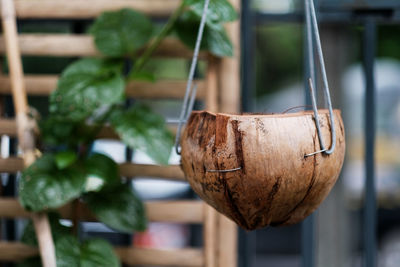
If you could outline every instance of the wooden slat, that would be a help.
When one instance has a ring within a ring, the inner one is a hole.
[[[204,221],[203,235],[204,239],[204,247],[205,267],[218,267],[217,262],[217,221],[218,215],[216,210],[212,207],[208,205],[204,205],[204,212],[205,216]],[[213,56],[209,56],[208,60],[208,64],[206,80],[207,84],[206,101],[205,100],[206,109],[212,112],[218,112],[218,72],[219,60]]]
[[[137,164],[125,163],[120,165],[120,172],[121,176],[132,177],[161,177],[164,179],[168,179],[180,181],[186,181],[184,174],[180,166],[176,165],[165,166],[151,165]]]
[[[217,246],[218,256],[217,266],[229,266],[236,267],[238,264],[237,247],[238,249],[238,228],[236,224],[232,220],[228,219],[224,214],[218,214],[218,218],[219,224],[218,222],[217,236],[218,242]]]
[[[219,112],[237,113],[240,112],[240,21],[234,22],[226,25],[228,34],[232,41],[234,49],[234,56],[229,58],[224,58],[221,60],[219,74],[219,94],[224,97],[220,98]],[[217,266],[224,266],[237,267],[238,265],[237,249],[238,233],[236,224],[223,215],[218,214],[219,223],[217,231],[218,235],[218,257]],[[242,1],[238,0],[228,0],[239,10]]]
[[[0,119],[0,135],[7,135],[12,137],[16,137],[17,135],[17,128],[16,123],[14,119]],[[102,128],[97,136],[98,139],[109,139],[118,140],[120,139],[117,133],[115,133],[113,129],[111,127],[105,126],[107,127]],[[173,135],[175,135],[177,130],[177,126],[175,125],[167,125],[168,129],[170,130]],[[1,166],[0,169],[1,171]]]
[[[203,207],[204,203],[200,201],[151,201],[146,203],[147,213],[149,220],[154,221],[158,221],[176,223],[202,223],[204,215],[203,211]]]
[[[116,253],[123,263],[130,265],[146,265],[169,266],[195,267],[199,267],[203,266],[203,253],[201,249],[188,248],[172,250],[153,249],[149,249],[126,247],[116,247],[115,250]],[[38,255],[38,249],[18,242],[0,242],[0,261],[17,262],[30,257]]]
[[[24,79],[27,93],[28,95],[37,96],[48,96],[51,92],[55,90],[57,83],[59,77],[55,75],[25,75]],[[0,94],[10,94],[11,90],[11,85],[10,80],[8,76],[3,76],[3,74],[0,78]]]
[[[206,87],[205,99],[206,109],[209,111],[214,112],[218,112],[218,98],[219,100],[218,93],[219,82],[218,79],[218,69],[220,61],[221,60],[213,56],[209,56],[208,61],[208,66],[207,71],[206,82],[207,86]]]
[[[205,267],[218,267],[217,262],[217,220],[218,214],[214,208],[206,204],[204,206],[204,227],[203,229],[204,245]]]
[[[17,129],[16,122],[14,119],[0,119],[0,135],[6,135],[15,137],[17,133]]]
[[[38,56],[76,57],[89,56],[98,56],[102,54],[95,48],[92,36],[88,35],[66,34],[19,34],[18,39],[21,55]],[[159,48],[154,53],[153,57],[180,58],[190,58],[193,56],[193,52],[176,39],[170,38],[163,41]],[[5,54],[5,49],[3,36],[0,36],[0,53]],[[206,55],[203,51],[199,56],[204,59]]]
[[[233,57],[226,57],[221,59],[220,70],[219,72],[220,86],[219,88],[221,97],[220,100],[220,112],[235,113],[240,111],[240,44],[241,39],[240,32],[240,21],[236,21],[226,25],[226,29],[229,37],[232,41],[234,50],[234,54]],[[229,0],[235,6],[240,6],[240,0]]]
[[[15,198],[0,198],[0,217],[5,218],[11,218],[22,217],[27,218],[25,217],[30,217],[31,214],[23,209],[21,205],[19,203]]]
[[[187,81],[173,80],[161,80],[155,83],[143,82],[133,82],[128,84],[126,91],[128,97],[136,98],[157,99],[177,99],[182,100],[185,94],[186,86]],[[205,97],[206,86],[205,82],[201,80],[198,80],[193,82],[196,82],[197,87],[196,99],[204,99]]]
[[[16,262],[34,256],[38,255],[38,249],[30,246],[28,246],[22,243],[14,242],[6,242],[2,241],[1,243],[0,241],[0,261]]]
[[[18,124],[18,129],[19,145],[25,166],[28,166],[35,161],[35,138],[33,126],[31,120],[28,116],[29,109],[27,96],[25,88],[24,78],[24,74],[22,66],[22,60],[19,46],[17,25],[16,21],[14,4],[14,0],[2,0],[1,4],[2,14],[2,22],[5,45],[5,52],[7,59],[11,83],[13,104]],[[32,214],[32,219],[36,235],[43,267],[56,267],[56,262],[55,248],[52,236],[49,220],[47,214],[43,213]]]
[[[118,140],[120,139],[117,133],[115,133],[113,129],[111,127],[105,126],[107,127],[102,128],[96,137],[98,139],[111,139]],[[175,136],[177,131],[177,125],[175,124],[167,124],[167,127],[170,132]],[[0,134],[2,134],[3,127],[0,119]],[[8,130],[11,134],[12,132],[12,128],[9,128]],[[6,130],[8,129],[3,129]]]
[[[146,210],[148,219],[151,221],[177,223],[191,223],[195,224],[202,223],[204,214],[203,207],[203,202],[199,201],[150,201],[145,203]],[[0,217],[6,218],[29,217],[32,214],[24,210],[16,199],[12,198],[0,198]],[[66,219],[76,218],[76,206],[72,204],[67,204],[67,205],[59,209],[61,216]],[[78,214],[80,220],[85,221],[96,221],[95,217],[91,213],[84,204],[78,206]]]
[[[118,140],[120,139],[117,133],[110,127],[106,126],[107,127],[102,128],[95,138],[100,139],[111,139]],[[178,126],[175,124],[167,124],[167,127],[170,132],[175,136],[178,129]],[[1,124],[1,119],[0,121],[0,134],[2,134],[3,127]],[[11,128],[7,131],[12,132],[12,129]]]
[[[183,99],[186,87],[186,81],[180,80],[160,80],[154,83],[150,82],[131,82],[127,85],[126,92],[127,96],[132,98],[149,99]],[[47,96],[54,91],[57,85],[58,76],[54,75],[25,75],[25,81],[27,94],[33,96]],[[9,78],[6,76],[0,76],[0,94],[10,94],[11,90],[11,86]],[[197,99],[203,99],[205,96],[205,81],[199,80],[195,82],[198,86],[197,95]]]
[[[131,248],[124,247],[126,248],[117,248],[116,252],[121,259],[121,261],[129,265],[137,265],[166,266],[203,267],[204,265],[203,253],[201,249],[188,248],[184,249],[170,250],[163,250]]]
[[[181,223],[189,223],[198,224],[202,223],[204,214],[203,209],[203,202],[199,201],[150,201],[145,203],[147,217],[149,221],[158,222]],[[58,210],[64,219],[72,219],[78,216],[79,220],[86,221],[96,221],[95,217],[87,207],[81,203],[77,205],[68,204]],[[0,200],[0,218],[1,216],[1,198]],[[18,204],[14,204],[15,207]]]
[[[14,0],[16,8],[17,17],[25,19],[40,18],[51,19],[63,19],[68,18],[83,19],[96,17],[106,10],[115,10],[123,8],[132,8],[153,16],[166,16],[172,13],[180,3],[180,0],[111,0],[88,0],[84,1],[80,0],[70,0],[66,1],[54,0]]]
[[[22,158],[16,157],[11,157],[9,158],[0,158],[0,172],[7,173],[15,173],[24,169],[24,163]]]
[[[95,47],[92,36],[87,35],[65,34],[19,34],[18,39],[19,44],[22,55],[31,56],[57,56],[61,57],[76,56],[101,56],[100,52]],[[0,36],[0,53],[4,53],[4,44],[3,36]]]
[[[124,163],[120,165],[120,170],[121,176],[132,177],[132,178],[139,177],[157,178],[181,181],[186,181],[184,174],[179,165],[175,165],[163,166],[142,164]],[[10,157],[8,158],[0,158],[0,172],[7,173],[15,173],[24,169],[23,159],[18,157]]]

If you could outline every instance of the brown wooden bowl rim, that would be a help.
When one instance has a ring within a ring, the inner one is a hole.
[[[314,113],[313,110],[309,110],[297,112],[289,113],[274,113],[270,114],[254,113],[234,114],[226,113],[215,113],[210,111],[204,110],[200,110],[198,111],[192,111],[192,114],[197,115],[203,114],[205,113],[212,116],[223,116],[239,118],[276,118],[291,117],[308,116],[312,115],[313,117]],[[328,114],[330,110],[326,109],[318,109],[318,114]],[[341,117],[341,110],[337,109],[333,109],[334,114],[340,115]]]

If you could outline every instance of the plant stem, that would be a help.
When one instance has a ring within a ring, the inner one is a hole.
[[[184,1],[182,0],[181,4],[180,5],[174,12],[169,19],[166,24],[161,31],[157,36],[147,48],[142,55],[136,62],[134,66],[128,75],[128,77],[135,73],[137,73],[142,69],[156,49],[158,48],[161,43],[170,32],[178,19],[183,12],[185,8]]]

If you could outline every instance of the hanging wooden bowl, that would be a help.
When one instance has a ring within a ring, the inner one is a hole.
[[[302,220],[315,210],[328,194],[338,178],[344,160],[345,148],[344,129],[340,111],[334,110],[336,134],[336,148],[330,156],[322,153],[307,157],[304,155],[321,150],[312,111],[286,114],[264,115],[239,115],[215,114],[205,111],[192,112],[182,137],[181,145],[182,167],[187,179],[196,193],[210,205],[233,220],[244,229],[251,230],[267,226],[290,225]],[[319,110],[322,133],[327,147],[331,146],[331,131],[329,121],[329,114],[327,110]],[[221,172],[239,168],[241,170]]]

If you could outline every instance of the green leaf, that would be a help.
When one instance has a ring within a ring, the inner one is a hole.
[[[123,10],[105,12],[96,19],[89,32],[94,36],[96,47],[104,54],[111,57],[120,57],[128,54],[132,54],[148,43],[152,35],[154,28],[151,20],[144,15],[131,9],[121,9]]]
[[[124,96],[125,82],[121,74],[122,65],[118,62],[103,59],[88,58],[79,60],[68,66],[59,79],[57,89],[50,95],[50,112],[62,117],[64,120],[81,121],[87,118],[96,110],[105,105],[111,105],[122,101]]]
[[[236,20],[239,16],[229,1],[225,0],[211,0],[209,3],[208,13],[207,16],[207,20],[213,23],[227,22]],[[201,18],[203,12],[205,0],[185,0],[185,5],[189,6],[190,9],[200,18]]]
[[[69,227],[62,226],[59,222],[59,215],[52,213],[49,217],[52,233],[54,240],[56,252],[57,267],[116,267],[120,266],[119,259],[115,254],[111,245],[106,241],[98,239],[89,240],[81,244],[79,242],[77,238],[70,233]],[[22,236],[21,241],[28,245],[37,246],[37,242],[33,225],[30,221],[27,225]],[[40,257],[33,257],[18,264],[18,267],[42,267]]]
[[[155,75],[152,73],[142,71],[138,73],[134,72],[130,75],[129,74],[129,79],[134,80],[144,81],[155,82],[156,80]]]
[[[212,28],[208,27],[207,30],[206,39],[206,43],[209,51],[215,55],[217,56],[224,57],[229,57],[233,56],[233,46],[227,34],[225,29],[221,26],[219,29],[215,28],[216,27]]]
[[[131,147],[144,152],[157,162],[157,163],[167,165],[173,143],[172,142],[172,135],[166,127],[163,117],[153,112],[147,107],[143,105],[137,104],[125,112],[117,111],[111,116],[111,123],[114,128],[124,143]]]
[[[142,202],[134,192],[129,184],[121,184],[105,189],[99,192],[87,194],[84,199],[90,209],[100,221],[112,228],[122,232],[132,233],[134,231],[145,231],[147,222],[145,214],[145,210]]]
[[[56,165],[54,155],[50,154],[47,154],[36,160],[30,167],[23,171],[19,186],[19,201],[25,209],[32,211],[40,211],[48,209],[57,208],[65,204],[71,200],[78,197],[82,192],[85,181],[85,175],[75,166],[71,166],[62,170],[59,170]]]
[[[29,221],[25,226],[21,238],[21,242],[27,245],[34,246],[38,246],[35,230],[32,221]]]
[[[64,169],[69,166],[76,162],[77,158],[77,153],[72,151],[64,151],[57,153],[55,156],[55,157],[56,164],[59,170]]]
[[[120,263],[118,258],[114,252],[112,247],[107,241],[99,239],[93,239],[86,241],[80,245],[78,239],[73,235],[63,237],[55,242],[57,263],[57,267],[119,267]]]
[[[76,237],[72,235],[67,235],[69,236],[64,236],[55,241],[57,267],[80,267],[80,254],[81,256],[80,246],[79,242]]]
[[[213,54],[220,57],[231,56],[233,55],[233,46],[227,34],[225,28],[221,24],[217,23],[213,23],[211,27],[210,24],[206,24],[205,26],[201,48],[203,50],[207,50]],[[194,49],[197,37],[198,30],[200,22],[199,18],[196,14],[191,11],[187,11],[181,16],[176,25],[175,28],[177,35],[182,42],[192,49]]]
[[[107,242],[103,240],[99,239],[94,239],[86,241],[82,244],[81,248],[80,267],[119,267],[120,263],[117,256],[114,252],[112,246]]]
[[[85,188],[85,192],[98,191],[102,189],[104,185],[108,184],[112,184],[118,182],[120,178],[119,173],[118,165],[110,158],[102,154],[96,153],[89,156],[85,163],[86,177]]]
[[[55,114],[51,114],[46,120],[39,121],[41,137],[40,140],[46,146],[61,148],[60,147],[76,148],[80,144],[84,142],[90,143],[94,137],[93,132],[95,126],[86,124],[85,121],[73,121],[67,118]]]
[[[53,145],[68,144],[69,142],[73,142],[75,135],[72,134],[76,126],[76,122],[70,122],[62,118],[55,116],[51,116],[45,120],[39,121],[40,130],[41,136],[41,141],[49,145]]]
[[[48,215],[49,217],[49,221],[53,238],[54,240],[58,240],[60,238],[65,236],[70,235],[71,231],[70,227],[65,226],[60,223],[60,216],[56,213],[50,213]],[[21,237],[21,242],[28,245],[34,246],[38,246],[38,244],[34,227],[32,221],[29,221],[26,225],[24,229],[23,233]]]

